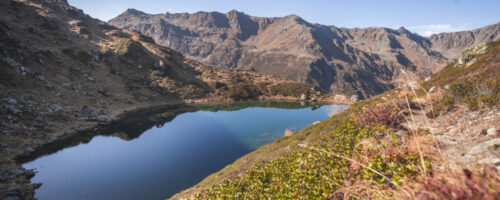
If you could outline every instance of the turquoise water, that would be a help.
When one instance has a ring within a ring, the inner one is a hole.
[[[133,139],[113,136],[123,134],[114,134],[106,136],[99,135],[94,137],[87,143],[65,148],[56,152],[36,159],[23,165],[26,169],[36,169],[37,173],[32,179],[32,183],[43,183],[34,196],[41,200],[77,199],[165,199],[176,193],[193,186],[207,176],[221,169],[238,158],[254,150],[283,136],[285,129],[295,131],[303,128],[316,121],[325,119],[333,113],[345,109],[345,106],[330,105],[307,107],[286,105],[280,108],[264,107],[248,107],[245,104],[223,108],[214,108],[206,107],[198,111],[179,114],[172,120],[152,127]]]

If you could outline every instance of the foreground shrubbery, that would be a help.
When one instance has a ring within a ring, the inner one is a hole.
[[[364,112],[360,113],[357,118],[356,121],[361,125],[369,126],[373,126],[379,124],[392,127],[396,127],[405,120],[404,116],[398,109],[393,106],[385,105],[378,106],[374,106],[364,110]]]
[[[279,158],[253,167],[242,176],[225,180],[223,183],[204,190],[195,197],[202,199],[244,199],[248,198],[259,199],[293,199],[297,198],[310,199],[323,199],[333,197],[335,191],[348,183],[357,182],[362,182],[388,188],[392,188],[402,180],[413,177],[422,169],[420,165],[419,157],[416,153],[403,150],[394,147],[401,145],[395,137],[384,140],[389,142],[372,141],[371,146],[361,142],[366,139],[393,135],[382,125],[362,126],[352,118],[343,122],[341,126],[330,132],[328,137],[321,143],[310,147],[304,144],[302,148]],[[380,175],[370,169],[374,169],[385,176]],[[355,159],[355,161],[347,160],[342,157]]]

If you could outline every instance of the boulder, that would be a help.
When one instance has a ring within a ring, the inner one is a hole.
[[[354,102],[358,101],[359,97],[356,95],[352,95],[350,98],[351,101]]]
[[[492,128],[487,129],[486,134],[487,132],[487,136],[496,136],[497,135],[497,131],[496,128],[492,127]]]
[[[309,97],[305,94],[301,94],[301,95],[300,99],[303,100],[307,100],[308,98]]]

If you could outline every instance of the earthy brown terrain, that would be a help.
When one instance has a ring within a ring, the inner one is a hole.
[[[406,71],[398,82],[397,88],[353,104],[346,110],[318,123],[278,140],[242,157],[230,165],[206,178],[196,185],[170,198],[173,199],[245,199],[249,198],[276,199],[468,199],[500,199],[500,40],[486,44],[480,44],[462,51],[459,61],[450,64],[425,81],[412,73]]]
[[[24,158],[38,154],[41,148],[69,138],[95,134],[103,127],[114,124],[127,118],[127,114],[150,107],[159,109],[166,106],[178,106],[189,108],[191,103],[206,103],[254,100],[298,100],[303,99],[328,102],[349,103],[348,99],[343,96],[334,96],[326,91],[305,84],[268,75],[262,75],[251,70],[230,70],[211,67],[186,58],[181,54],[169,48],[157,45],[151,38],[134,31],[119,29],[89,16],[69,5],[63,0],[7,0],[0,3],[0,199],[32,199],[35,186],[30,184],[29,179],[35,173],[22,169],[20,163]]]
[[[366,98],[395,87],[394,81],[400,76],[400,68],[416,72],[424,78],[459,57],[460,52],[467,47],[482,42],[500,39],[500,23],[471,31],[452,33],[445,33],[424,37],[410,32],[403,27],[396,30],[376,27],[349,29],[310,23],[295,15],[271,18],[249,16],[234,10],[227,13],[210,12],[182,13],[148,14],[131,8],[108,22],[120,28],[138,31],[153,38],[159,44],[174,49],[197,61],[225,68],[254,69],[259,72],[275,75],[310,84],[339,94],[354,95]]]

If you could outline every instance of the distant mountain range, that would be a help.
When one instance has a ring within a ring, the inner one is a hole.
[[[378,27],[362,28],[342,28],[310,23],[295,15],[270,18],[250,16],[234,10],[224,14],[216,12],[199,12],[192,14],[185,13],[173,14],[169,13],[152,15],[133,9],[129,9],[108,23],[120,28],[135,30],[151,37],[159,44],[174,49],[195,60],[224,68],[254,69],[259,72],[283,77],[311,84],[338,93],[349,95],[357,95],[364,98],[380,93],[394,87],[394,81],[404,69],[413,71],[422,76],[427,76],[436,71],[446,64],[459,57],[461,51],[465,48],[481,42],[500,39],[500,23],[469,31],[436,34],[429,37],[423,37],[407,30],[403,27],[396,30]]]

